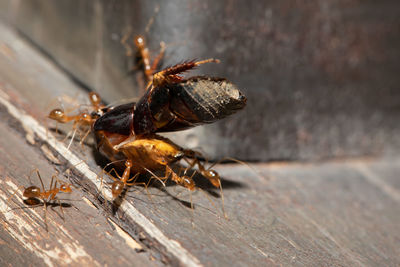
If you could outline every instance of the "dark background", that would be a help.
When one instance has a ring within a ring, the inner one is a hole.
[[[386,155],[398,152],[400,148],[400,2],[393,0],[377,1],[373,0],[291,1],[244,1],[234,0],[214,1],[210,0],[132,1],[30,0],[18,1],[0,0],[0,16],[17,28],[21,34],[30,40],[53,59],[77,81],[89,89],[98,91],[106,101],[138,96],[143,84],[140,73],[127,73],[133,63],[125,55],[125,50],[120,41],[125,33],[144,34],[154,55],[158,52],[160,40],[168,43],[164,66],[190,59],[219,58],[222,64],[204,66],[195,72],[225,77],[238,85],[248,98],[248,106],[236,115],[215,124],[179,133],[180,145],[203,148],[213,159],[227,156],[256,161],[285,160],[313,160],[354,156]],[[154,23],[147,33],[144,29],[153,15]],[[158,4],[160,8],[157,14],[154,10]]]

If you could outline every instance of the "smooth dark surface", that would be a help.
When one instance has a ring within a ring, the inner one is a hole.
[[[245,110],[217,124],[179,134],[176,138],[181,145],[200,146],[213,158],[229,156],[250,160],[303,159],[308,160],[352,156],[390,154],[400,150],[399,118],[400,114],[400,49],[400,2],[396,0],[373,1],[337,0],[327,2],[315,1],[215,1],[210,0],[136,1],[94,1],[62,0],[51,2],[44,0],[11,1],[0,0],[1,14],[26,36],[47,53],[78,80],[100,93],[106,100],[111,101],[126,97],[139,96],[145,85],[140,71],[128,76],[128,69],[135,64],[125,56],[125,48],[119,43],[124,34],[144,34],[154,55],[158,52],[160,40],[168,43],[164,66],[171,65],[187,60],[213,57],[221,60],[222,64],[208,64],[199,68],[196,72],[227,78],[236,84],[248,98],[248,105]],[[153,15],[155,20],[147,33],[146,26]],[[159,12],[155,15],[154,8],[160,6]]]
[[[135,103],[129,103],[115,107],[98,118],[94,124],[93,129],[95,131],[99,131],[101,130],[112,133],[117,133],[123,135],[128,136],[132,133],[133,129],[133,116],[135,108]]]

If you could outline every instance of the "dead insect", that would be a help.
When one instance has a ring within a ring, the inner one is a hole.
[[[162,179],[170,179],[192,191],[197,187],[191,177],[185,176],[181,177],[172,170],[171,165],[184,158],[189,164],[191,168],[197,164],[199,172],[217,188],[221,188],[218,172],[206,169],[202,163],[197,159],[198,153],[178,146],[168,139],[155,134],[161,132],[178,131],[202,124],[214,122],[236,112],[245,106],[246,98],[234,85],[225,79],[201,76],[184,79],[178,75],[206,62],[217,62],[212,59],[197,62],[193,61],[182,63],[166,69],[154,74],[153,81],[142,98],[137,103],[130,103],[115,107],[107,112],[96,120],[93,127],[99,151],[112,161],[120,161],[127,160],[135,164],[126,167],[132,174],[165,169],[165,175]]]
[[[24,203],[29,206],[34,207],[38,205],[43,205],[44,209],[44,218],[46,229],[48,232],[47,219],[47,207],[55,202],[58,202],[58,205],[62,214],[62,218],[64,219],[64,215],[61,202],[57,197],[57,194],[61,192],[66,193],[72,193],[71,184],[63,182],[58,179],[56,175],[53,175],[51,180],[49,189],[47,191],[44,186],[43,181],[40,175],[39,170],[35,170],[41,184],[41,188],[34,185],[23,189],[23,197],[25,198]],[[9,197],[8,201],[14,196],[16,192],[15,192]],[[57,182],[61,183],[57,186]]]
[[[194,61],[187,62],[162,70],[154,75],[153,82],[149,87],[143,97],[137,103],[131,103],[115,107],[111,111],[106,113],[97,120],[94,125],[94,131],[105,130],[111,133],[115,133],[125,135],[143,135],[161,132],[167,132],[183,130],[202,124],[214,122],[234,113],[244,107],[246,103],[246,98],[232,83],[225,79],[205,76],[199,76],[183,79],[179,74],[202,64],[210,62],[220,62],[217,60],[211,59],[196,62]]]

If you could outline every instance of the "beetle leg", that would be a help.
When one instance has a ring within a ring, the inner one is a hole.
[[[152,73],[153,74],[155,73],[158,66],[160,62],[164,56],[165,51],[166,47],[165,43],[164,42],[160,42],[160,51],[159,53],[154,60],[151,67]],[[152,76],[151,78],[148,80],[151,80]]]

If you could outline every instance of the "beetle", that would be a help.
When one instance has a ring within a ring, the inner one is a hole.
[[[153,81],[141,99],[136,103],[129,103],[115,107],[98,118],[93,125],[98,150],[112,161],[131,160],[134,164],[129,168],[132,172],[137,173],[165,169],[165,175],[162,179],[170,178],[177,183],[191,190],[195,189],[194,181],[189,176],[181,177],[171,169],[170,165],[182,159],[186,160],[192,168],[196,164],[200,173],[216,187],[221,188],[218,172],[206,169],[198,159],[199,153],[192,150],[182,148],[168,139],[156,134],[158,133],[184,130],[202,124],[214,122],[234,113],[244,107],[246,103],[246,98],[235,85],[225,79],[205,76],[197,76],[184,79],[179,74],[205,63],[218,61],[211,59],[200,61],[189,61],[171,67],[154,74]]]

